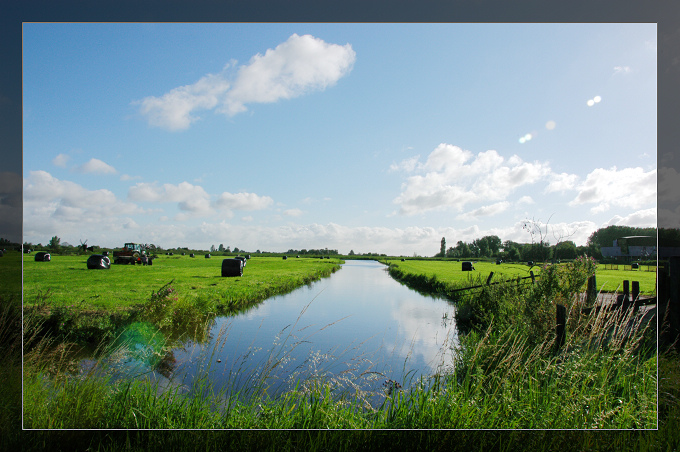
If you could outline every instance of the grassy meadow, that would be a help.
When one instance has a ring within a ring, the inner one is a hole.
[[[254,257],[248,260],[242,277],[221,277],[222,256],[214,256],[210,258],[175,255],[162,255],[154,259],[152,266],[112,264],[110,269],[86,269],[87,255],[73,256],[54,255],[50,262],[36,262],[32,254],[24,257],[24,308],[43,317],[52,332],[69,339],[91,341],[103,334],[110,336],[115,328],[135,317],[154,322],[161,326],[197,321],[208,315],[236,312],[275,295],[288,292],[322,277],[328,276],[341,267],[338,259]]]
[[[486,283],[490,272],[494,273],[491,282],[497,282],[512,279],[528,277],[531,270],[537,277],[543,268],[539,265],[531,267],[522,263],[503,263],[499,265],[494,262],[474,262],[474,271],[462,271],[462,262],[437,260],[412,260],[408,259],[404,261],[398,260],[384,260],[403,275],[416,276],[423,276],[422,280],[438,281],[436,285],[441,293],[457,289]],[[656,275],[655,271],[633,270],[628,267],[620,266],[621,269],[596,269],[597,289],[603,292],[622,292],[624,280],[639,281],[641,294],[654,295],[656,291]]]

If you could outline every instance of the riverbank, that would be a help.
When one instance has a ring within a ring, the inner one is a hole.
[[[204,380],[199,379],[193,397],[178,390],[160,392],[152,381],[111,385],[106,378],[89,374],[68,379],[64,373],[49,374],[45,364],[56,357],[40,356],[37,346],[26,358],[24,419],[28,428],[156,428],[333,429],[580,429],[653,429],[657,428],[656,395],[656,357],[637,349],[645,331],[635,332],[637,340],[619,342],[620,347],[599,348],[590,346],[612,325],[598,324],[595,317],[586,317],[579,325],[573,325],[561,351],[555,354],[553,337],[528,342],[521,331],[493,323],[468,335],[465,344],[458,350],[461,364],[449,372],[422,382],[385,382],[386,403],[378,409],[370,409],[350,393],[331,396],[332,382],[317,379],[301,381],[298,387],[275,400],[259,397],[255,390],[245,399],[227,399]],[[670,388],[659,399],[660,430],[647,432],[605,432],[596,436],[555,432],[547,436],[531,432],[508,435],[493,433],[491,443],[475,432],[460,432],[447,437],[451,450],[487,450],[502,441],[507,450],[584,450],[599,445],[627,450],[639,442],[642,451],[678,442],[678,432],[667,423],[678,419],[677,388]],[[260,440],[246,434],[245,444],[267,450],[293,443],[305,449],[325,447],[340,448],[350,436],[356,443],[371,446],[400,446],[432,444],[423,436],[409,440],[394,431],[387,436],[369,432],[358,437],[349,431],[348,436],[332,437],[314,434],[300,439],[277,435]],[[236,437],[227,432],[189,438],[180,433],[164,432],[164,437],[149,432],[132,436],[132,450],[188,446],[194,448],[215,445],[218,438],[225,444],[235,444]],[[660,384],[667,385],[678,378],[677,357],[662,355],[659,360]]]
[[[474,262],[473,270],[467,271],[462,270],[462,262],[449,260],[445,261],[440,260],[410,259],[401,260],[387,259],[381,259],[389,268],[391,276],[413,288],[426,292],[439,294],[455,300],[462,295],[461,290],[468,287],[500,282],[519,278],[523,280],[530,279],[532,272],[535,277],[539,277],[543,268],[542,264],[530,266],[522,263],[514,263]],[[621,266],[619,270],[610,265],[596,268],[597,290],[602,293],[608,293],[623,292],[623,280],[640,282],[640,294],[650,296],[656,295],[656,272]],[[567,266],[572,264],[565,263],[558,266]]]
[[[285,293],[330,275],[339,269],[343,260],[329,259],[254,257],[248,261],[242,277],[222,277],[220,257],[158,256],[151,266],[131,265],[112,265],[110,269],[94,270],[86,269],[86,255],[78,256],[54,256],[50,262],[35,262],[30,255],[24,259],[24,313],[40,318],[41,333],[65,341],[95,344],[112,338],[120,327],[135,320],[149,321],[164,329],[181,329],[182,325],[199,323],[208,316],[233,314],[248,308],[272,296]]]

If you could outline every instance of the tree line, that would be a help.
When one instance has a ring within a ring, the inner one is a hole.
[[[668,229],[644,228],[624,226],[609,226],[593,232],[589,237],[586,246],[578,246],[571,240],[562,240],[557,236],[557,242],[552,246],[544,235],[536,236],[532,235],[532,243],[520,243],[509,240],[503,241],[496,235],[488,235],[470,242],[458,241],[455,246],[447,248],[445,236],[441,239],[440,250],[434,257],[459,258],[494,258],[509,261],[544,261],[566,259],[574,259],[583,255],[587,255],[596,259],[602,259],[601,247],[612,247],[614,241],[626,237],[639,237],[633,239],[645,244],[649,243],[655,245],[657,234],[659,242],[667,246],[680,246],[680,229]]]

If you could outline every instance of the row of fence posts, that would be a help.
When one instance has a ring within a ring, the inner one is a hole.
[[[679,300],[680,290],[680,256],[669,258],[668,265],[659,266],[657,271],[656,302],[656,311],[661,327],[658,336],[660,346],[667,347],[673,345],[677,346],[680,339],[680,304]],[[639,298],[640,290],[638,281],[632,281],[632,289],[626,279],[623,283],[623,295],[620,309],[626,310],[632,307],[635,313],[643,303]],[[566,325],[567,311],[565,306],[558,304],[556,308],[556,350],[560,350],[566,339]],[[588,279],[587,290],[587,304],[591,305],[596,301],[597,295],[596,278],[594,274]]]

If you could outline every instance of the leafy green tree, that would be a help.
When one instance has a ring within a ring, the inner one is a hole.
[[[556,259],[574,259],[578,256],[577,251],[577,247],[573,241],[565,241],[555,245],[553,252],[553,257]]]
[[[440,247],[440,251],[438,255],[438,256],[443,257],[446,255],[446,242],[445,237],[442,237]]]
[[[50,240],[48,244],[48,247],[53,250],[55,250],[59,249],[60,243],[60,239],[59,237],[55,235]]]
[[[224,252],[224,245],[222,244],[220,244],[218,248],[218,251],[222,252],[223,250]]]

